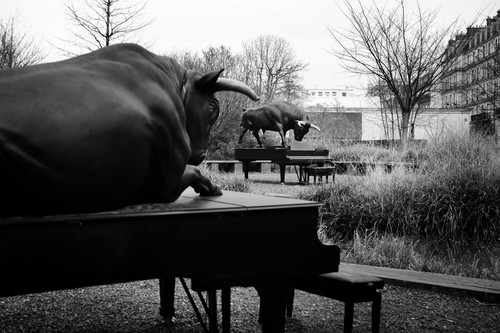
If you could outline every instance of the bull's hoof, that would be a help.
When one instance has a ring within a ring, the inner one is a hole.
[[[214,189],[208,192],[202,192],[201,191],[200,196],[221,196],[223,194],[221,190],[217,187],[214,188]]]

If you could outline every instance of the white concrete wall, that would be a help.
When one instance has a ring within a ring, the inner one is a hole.
[[[469,133],[470,122],[471,118],[469,112],[459,109],[428,109],[417,116],[414,132],[414,139],[419,140],[426,140],[443,134],[452,132]],[[372,110],[363,110],[362,125],[362,140],[375,140],[390,139],[385,136],[380,111]],[[398,135],[396,127],[396,139]]]
[[[430,110],[421,114],[417,117],[415,129],[415,139],[428,139],[432,137],[438,137],[441,135],[452,133],[469,133],[471,116],[470,117],[470,112],[459,109],[433,109],[435,110]]]
[[[381,140],[388,139],[385,135],[381,116],[380,111],[374,111],[364,111],[362,114],[362,140]]]

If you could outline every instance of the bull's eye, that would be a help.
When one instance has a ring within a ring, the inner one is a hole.
[[[217,119],[219,115],[219,103],[217,99],[216,98],[212,98],[209,103],[210,121],[210,125],[213,125]]]

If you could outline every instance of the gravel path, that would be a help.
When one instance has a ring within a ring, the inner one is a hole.
[[[178,281],[176,295],[177,323],[174,329],[166,328],[158,314],[158,283],[154,280],[137,282],[11,297],[0,298],[0,332],[175,332],[184,333],[202,331]],[[403,288],[389,285],[383,295],[381,326],[381,332],[500,332],[500,304],[485,304],[470,298],[448,295],[432,291]],[[287,321],[287,332],[341,332],[343,325],[343,303],[300,292],[296,292],[294,316]],[[232,296],[232,327],[234,332],[261,332],[257,323],[258,305],[258,296],[253,288],[234,288]],[[355,305],[354,332],[370,332],[370,312],[369,303]]]

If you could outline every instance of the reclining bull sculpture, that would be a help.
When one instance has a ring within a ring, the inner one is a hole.
[[[153,54],[138,45],[122,44],[110,46],[88,54],[58,62],[0,71],[0,216],[15,215],[98,211],[119,208],[127,205],[151,202],[173,202],[190,185],[201,195],[220,195],[222,191],[195,167],[205,158],[210,129],[218,117],[219,105],[214,93],[220,91],[236,91],[258,101],[257,95],[247,86],[240,82],[220,77],[221,71],[204,74],[182,67],[175,60]]]
[[[244,136],[248,130],[251,130],[260,147],[262,147],[262,143],[259,136],[259,129],[265,133],[266,130],[277,131],[280,135],[283,148],[285,145],[285,134],[293,128],[295,141],[301,141],[310,128],[320,131],[319,127],[310,123],[307,114],[294,104],[287,102],[275,102],[248,109],[243,109],[242,121],[240,126],[244,128],[237,143],[241,144]]]

